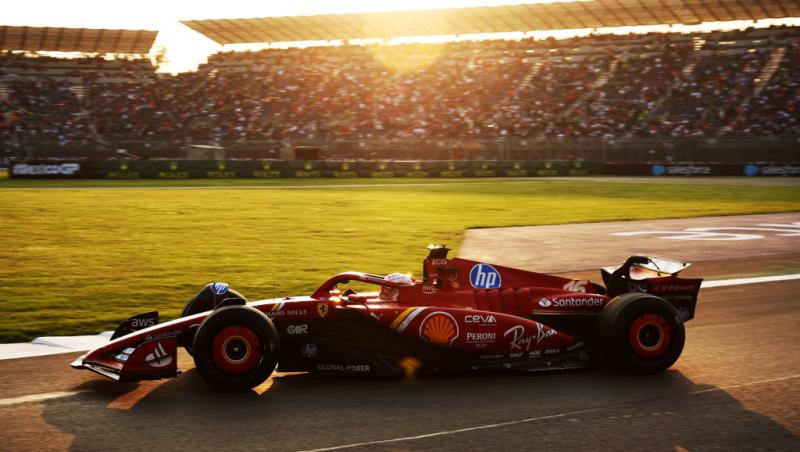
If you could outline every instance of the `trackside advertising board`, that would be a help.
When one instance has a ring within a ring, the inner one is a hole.
[[[151,179],[230,178],[448,178],[475,177],[538,177],[611,175],[663,177],[676,176],[800,176],[800,163],[608,163],[578,160],[558,161],[340,161],[293,160],[110,160],[104,161],[76,160],[48,161],[15,162],[8,168],[8,176],[12,178],[45,179]]]
[[[32,161],[23,163],[17,162],[12,163],[9,169],[9,176],[12,178],[29,178],[33,179],[46,178],[57,178],[61,179],[78,178],[97,178],[102,176],[98,171],[96,162],[86,161]]]
[[[660,177],[671,176],[746,176],[750,177],[759,176],[800,176],[800,163],[707,163],[685,162],[659,162],[655,163],[605,163],[603,173],[607,175],[650,176]]]

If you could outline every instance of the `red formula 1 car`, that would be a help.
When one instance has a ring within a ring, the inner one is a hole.
[[[188,303],[180,318],[159,324],[156,311],[132,317],[121,324],[108,344],[79,357],[71,366],[94,371],[120,382],[177,377],[177,347],[184,346],[193,357],[199,373],[215,386],[225,389],[249,389],[261,383],[277,368],[281,371],[308,371],[345,374],[398,375],[491,369],[544,370],[588,367],[599,362],[611,362],[623,370],[645,373],[664,371],[678,359],[684,344],[684,322],[692,318],[702,279],[683,279],[675,276],[690,264],[646,256],[631,256],[622,266],[602,269],[605,287],[589,281],[568,279],[457,258],[449,259],[447,247],[433,244],[423,264],[422,281],[392,275],[386,277],[356,272],[341,273],[327,280],[312,295],[250,301],[224,283],[210,283]],[[355,292],[355,285],[374,290]]]

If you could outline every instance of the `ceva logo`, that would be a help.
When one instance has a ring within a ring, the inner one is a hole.
[[[652,165],[651,171],[652,175],[656,176],[660,176],[666,173],[666,169],[664,166],[655,164],[657,165]]]
[[[746,165],[744,168],[744,174],[747,176],[751,176],[749,177],[755,176],[760,173],[760,169],[758,166],[754,165]]]
[[[480,263],[473,266],[470,272],[470,282],[473,287],[479,289],[490,289],[499,288],[502,282],[500,273],[489,264]]]

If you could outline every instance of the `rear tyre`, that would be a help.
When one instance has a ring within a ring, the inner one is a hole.
[[[195,364],[201,375],[211,384],[222,390],[248,390],[260,384],[270,376],[277,364],[279,349],[279,340],[277,331],[270,319],[258,310],[247,306],[226,306],[215,311],[202,322],[195,336],[192,347]]]
[[[644,293],[627,293],[614,298],[602,311],[598,320],[596,332],[601,348],[603,359],[623,371],[638,373],[657,373],[666,370],[677,360],[681,353],[685,342],[685,331],[683,323],[675,308],[663,299]]]

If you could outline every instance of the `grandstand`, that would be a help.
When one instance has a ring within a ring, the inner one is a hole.
[[[107,149],[124,148],[143,156],[176,158],[187,144],[224,146],[233,157],[263,158],[279,147],[306,145],[325,149],[327,156],[353,158],[563,158],[577,154],[585,158],[624,160],[661,157],[730,160],[755,151],[762,160],[797,159],[800,134],[800,28],[783,26],[724,32],[655,33],[631,35],[595,34],[577,38],[461,41],[442,44],[350,44],[349,39],[644,25],[800,16],[798,2],[766,1],[757,5],[739,1],[683,2],[600,0],[592,2],[559,3],[400,13],[193,21],[184,23],[222,44],[345,39],[344,45],[216,53],[195,72],[169,76],[155,73],[149,60],[141,58],[105,60],[98,53],[144,54],[151,48],[156,32],[124,30],[83,30],[0,27],[0,98],[4,99],[0,121],[0,150],[15,158],[47,155],[102,156]],[[65,60],[29,54],[38,50],[80,51],[94,56]]]

